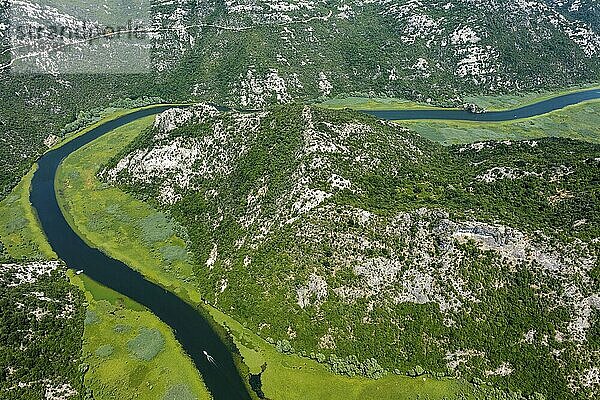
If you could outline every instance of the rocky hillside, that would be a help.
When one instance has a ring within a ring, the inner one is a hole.
[[[0,1],[0,89],[4,103],[0,110],[0,156],[12,165],[0,174],[0,193],[5,193],[43,148],[42,142],[50,135],[59,135],[64,125],[75,120],[79,111],[106,106],[117,98],[151,96],[171,101],[194,99],[254,109],[277,103],[311,100],[348,94],[400,97],[441,104],[462,104],[461,96],[468,94],[514,92],[556,87],[598,80],[600,71],[600,44],[597,4],[594,0],[567,2],[551,0],[462,0],[453,2],[430,0],[337,0],[329,1],[231,0],[223,1],[169,0],[137,1],[124,10],[122,2],[106,0],[106,5],[83,8],[70,2]],[[54,47],[40,51],[29,39],[12,40],[11,26],[54,25],[75,30],[85,20],[100,28],[103,23],[119,26],[138,15],[133,7],[147,7],[147,16],[141,19],[147,42],[126,42],[120,47],[99,41],[83,42],[67,37]],[[122,59],[129,60],[128,46],[139,58],[138,62],[123,63],[131,74],[104,74],[95,67],[91,78],[83,69],[69,69],[79,52],[93,60],[92,66],[107,64],[105,71]],[[35,70],[47,75],[11,74],[14,58],[34,60]]]
[[[0,263],[0,368],[0,398],[5,399],[68,399],[86,395],[81,384],[84,369],[80,365],[84,312],[82,295],[74,286],[70,285],[65,275],[66,266],[58,261],[33,261],[29,262],[12,262]]]
[[[197,267],[193,277],[205,291],[206,299],[253,329],[283,351],[294,351],[328,363],[335,372],[376,377],[386,373],[419,374],[425,370],[434,374],[460,376],[530,395],[537,391],[549,398],[574,399],[594,398],[600,391],[599,351],[600,265],[598,260],[600,215],[599,197],[600,146],[557,139],[517,142],[487,143],[445,148],[391,124],[358,113],[329,111],[307,106],[286,106],[253,113],[222,112],[204,104],[183,110],[173,109],[158,116],[154,126],[101,172],[103,178],[170,212],[186,230]]]
[[[567,16],[587,22],[592,26],[596,27],[600,26],[600,2],[597,0],[546,0],[550,5],[556,7]]]

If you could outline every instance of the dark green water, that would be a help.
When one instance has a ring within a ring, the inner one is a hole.
[[[104,134],[137,119],[164,111],[170,107],[157,107],[132,113],[104,124],[54,150],[47,153],[37,162],[39,166],[33,177],[30,198],[32,204],[36,210],[41,224],[51,246],[58,255],[70,268],[82,270],[92,279],[128,297],[145,306],[173,329],[176,337],[198,368],[206,385],[216,400],[251,399],[247,387],[234,363],[232,354],[236,350],[231,348],[218,336],[213,327],[198,310],[163,288],[148,281],[139,273],[121,262],[86,244],[72,229],[66,221],[59,207],[54,190],[54,181],[57,169],[61,161],[71,153]],[[205,351],[215,359],[214,365],[206,359]]]
[[[492,122],[507,121],[535,116],[543,114],[586,101],[600,98],[600,89],[592,89],[559,96],[515,109],[502,111],[479,113],[472,113],[465,110],[446,110],[442,109],[426,110],[382,110],[364,111],[380,119],[395,120],[412,120],[425,119],[448,120],[459,120],[485,122]]]

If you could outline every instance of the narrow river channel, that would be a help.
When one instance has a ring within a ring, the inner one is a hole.
[[[500,111],[495,111],[480,113],[474,113],[464,110],[447,109],[397,110],[370,110],[365,112],[381,119],[392,120],[458,120],[484,122],[492,122],[507,121],[531,117],[543,114],[586,101],[596,99],[600,99],[600,89],[594,89],[575,92],[551,98],[515,109]]]
[[[123,263],[108,256],[99,250],[89,246],[77,235],[66,221],[58,205],[54,186],[56,171],[61,161],[71,153],[104,134],[137,119],[164,111],[170,107],[162,106],[134,112],[94,128],[87,133],[44,155],[38,162],[38,169],[33,177],[30,201],[37,211],[40,222],[50,244],[59,257],[71,268],[83,270],[90,278],[142,304],[173,329],[177,339],[192,359],[200,372],[205,383],[215,400],[251,399],[248,391],[233,361],[232,350],[221,339],[210,324],[199,311],[170,292],[148,281],[138,272],[133,270]],[[214,358],[215,364],[208,361],[204,351]]]

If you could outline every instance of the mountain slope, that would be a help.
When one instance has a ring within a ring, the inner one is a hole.
[[[159,97],[166,101],[200,100],[248,108],[261,108],[273,103],[311,100],[348,94],[400,97],[446,105],[461,105],[463,95],[539,90],[598,80],[600,71],[599,34],[595,1],[578,2],[581,12],[563,2],[549,1],[531,1],[463,0],[451,3],[436,1],[345,0],[292,2],[267,0],[255,1],[233,1],[157,0],[149,3],[149,14],[144,26],[148,32],[148,56],[130,64],[132,74],[83,74],[77,70],[69,72],[70,50],[79,49],[94,57],[94,48],[67,38],[58,42],[68,46],[58,51],[21,53],[32,42],[27,39],[14,42],[16,50],[11,53],[11,26],[40,24],[76,29],[80,22],[99,18],[95,12],[83,13],[84,8],[57,0],[46,4],[48,10],[42,13],[37,3],[32,1],[0,2],[0,90],[3,102],[0,112],[1,157],[11,166],[0,173],[1,193],[6,193],[44,148],[43,141],[51,135],[60,135],[63,127],[76,119],[79,112],[108,106],[111,102],[128,97]],[[14,56],[30,56],[46,75],[12,74],[9,66]],[[108,3],[103,12],[109,22],[125,23],[130,15],[123,12],[121,2]],[[109,57],[96,55],[99,61],[120,60],[122,52]],[[129,48],[139,50],[140,44],[125,42],[120,51]]]
[[[210,2],[197,7],[195,2],[185,1],[156,3],[153,24],[163,29],[176,26],[181,29],[161,31],[153,59],[157,70],[178,89],[221,103],[257,108],[269,103],[336,95],[347,93],[410,98],[451,104],[464,93],[530,90],[598,79],[600,39],[597,22],[571,13],[557,4],[541,1],[525,2],[521,1],[465,0],[451,3],[434,1],[349,1],[345,0],[292,2],[266,0]]]
[[[305,106],[287,106],[254,113],[222,112],[205,105],[161,114],[152,128],[102,171],[102,176],[169,211],[186,229],[197,266],[194,277],[205,290],[205,298],[277,345],[283,351],[295,351],[329,363],[335,372],[376,377],[386,372],[419,374],[422,370],[477,379],[528,394],[540,392],[550,398],[586,398],[597,394],[599,279],[598,246],[600,149],[597,145],[556,139],[519,142],[485,142],[463,147],[445,148],[402,129],[358,113],[329,111]]]

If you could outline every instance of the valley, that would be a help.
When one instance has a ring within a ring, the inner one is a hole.
[[[193,274],[189,259],[186,267],[171,264],[165,268],[164,248],[172,249],[177,240],[185,256],[185,242],[175,236],[149,243],[141,238],[145,231],[124,222],[141,220],[156,221],[156,229],[165,224],[174,225],[173,221],[159,218],[160,213],[138,200],[115,188],[107,188],[94,177],[101,165],[106,162],[121,148],[134,139],[154,121],[147,118],[113,131],[84,149],[68,157],[61,166],[57,175],[57,182],[63,182],[64,192],[58,196],[65,214],[77,231],[91,243],[102,243],[101,249],[142,272],[145,277],[173,291],[183,298],[193,303],[200,303],[202,288],[189,280]],[[400,392],[408,395],[427,394],[433,399],[471,391],[468,385],[430,378],[425,381],[400,376],[374,381],[356,378],[350,379],[336,376],[314,361],[276,352],[273,347],[237,322],[209,306],[211,315],[232,331],[234,339],[252,373],[259,373],[264,362],[269,366],[262,376],[263,388],[268,397],[276,398],[284,394],[289,398],[335,398],[346,391],[349,398],[361,398],[368,392],[379,398],[395,398]],[[286,385],[292,375],[296,378],[304,376],[302,385]],[[85,176],[75,176],[74,171],[85,171]],[[98,225],[96,221],[105,221],[105,225]]]

